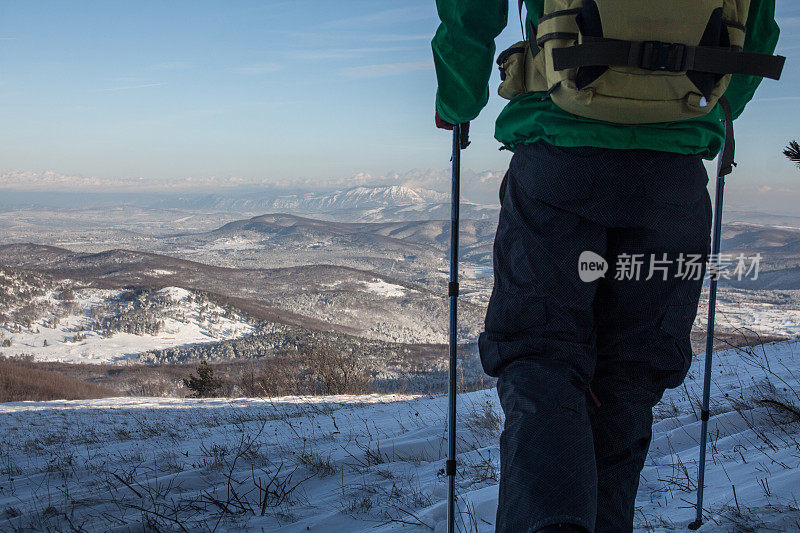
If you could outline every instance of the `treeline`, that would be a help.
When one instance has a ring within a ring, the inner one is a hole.
[[[270,397],[288,395],[309,395],[387,393],[431,394],[446,392],[448,378],[445,345],[385,345],[382,359],[365,353],[365,346],[340,349],[332,344],[308,346],[301,350],[276,350],[262,357],[248,360],[218,361],[209,362],[216,384],[212,395],[227,397]],[[105,396],[134,396],[181,397],[193,394],[184,381],[197,372],[199,362],[171,364],[91,364],[47,362],[34,362],[31,357],[16,357],[5,360],[17,368],[13,379],[8,381],[9,372],[0,367],[0,375],[5,374],[3,401],[59,399],[78,399]],[[493,381],[484,378],[474,346],[461,349],[457,378],[459,389],[465,391],[492,387]],[[28,381],[21,380],[22,370],[28,373]],[[60,376],[66,380],[56,380]]]
[[[383,342],[340,333],[307,329],[283,324],[270,323],[259,325],[259,333],[248,337],[211,343],[202,343],[145,352],[140,356],[139,361],[150,364],[168,364],[194,362],[202,360],[215,361],[257,359],[283,353],[304,353],[311,350],[328,349],[358,353],[361,358],[381,361],[409,355],[411,351],[408,345]]]
[[[0,356],[0,402],[21,401],[39,401],[89,399],[115,396],[116,392],[109,388],[100,386],[78,379],[38,368],[36,364],[22,359],[11,359]]]
[[[138,361],[164,368],[176,365],[196,364],[203,360],[212,363],[222,384],[219,395],[236,396],[361,393],[371,392],[390,393],[438,393],[446,390],[448,377],[446,345],[415,345],[371,340],[339,333],[304,329],[299,327],[273,324],[261,327],[272,331],[240,339],[157,350],[143,353]],[[458,372],[459,386],[464,390],[474,390],[493,386],[493,381],[485,377],[474,345],[462,347]]]

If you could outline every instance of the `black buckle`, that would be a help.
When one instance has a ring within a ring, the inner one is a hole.
[[[678,43],[667,43],[656,41],[646,41],[641,43],[641,50],[639,60],[639,67],[646,70],[654,70],[674,72],[681,72],[685,70],[686,60],[686,45]]]

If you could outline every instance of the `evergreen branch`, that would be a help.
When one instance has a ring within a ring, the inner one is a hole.
[[[797,140],[792,140],[789,144],[783,151],[783,153],[787,158],[793,162],[800,168],[800,144]]]

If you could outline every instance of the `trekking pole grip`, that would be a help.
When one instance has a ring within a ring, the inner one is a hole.
[[[467,148],[471,143],[469,139],[470,123],[466,122],[458,125],[453,129],[459,128],[459,141],[460,149],[463,150]]]

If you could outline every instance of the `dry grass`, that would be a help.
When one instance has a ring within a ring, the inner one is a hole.
[[[208,363],[220,383],[219,395],[225,397],[265,397],[288,395],[365,394],[373,391],[369,370],[354,353],[325,350],[311,350],[304,353],[286,352],[255,360],[238,360]],[[130,364],[126,365],[39,362],[26,358],[5,358],[5,363],[13,366],[15,379],[7,383],[6,374],[11,375],[11,370],[5,371],[0,366],[0,386],[4,389],[14,387],[14,400],[31,399],[45,400],[54,398],[20,398],[20,394],[31,387],[27,384],[18,383],[21,376],[17,369],[25,369],[34,381],[44,381],[44,377],[61,382],[74,384],[76,390],[103,391],[101,395],[77,396],[67,399],[80,399],[115,396],[185,397],[191,392],[183,385],[183,380],[196,370],[197,363],[164,364],[160,365]],[[0,390],[0,401],[12,401],[4,393]]]
[[[110,389],[55,373],[35,368],[28,362],[4,358],[0,358],[0,402],[25,401],[71,400],[100,398],[114,396],[115,392]]]

